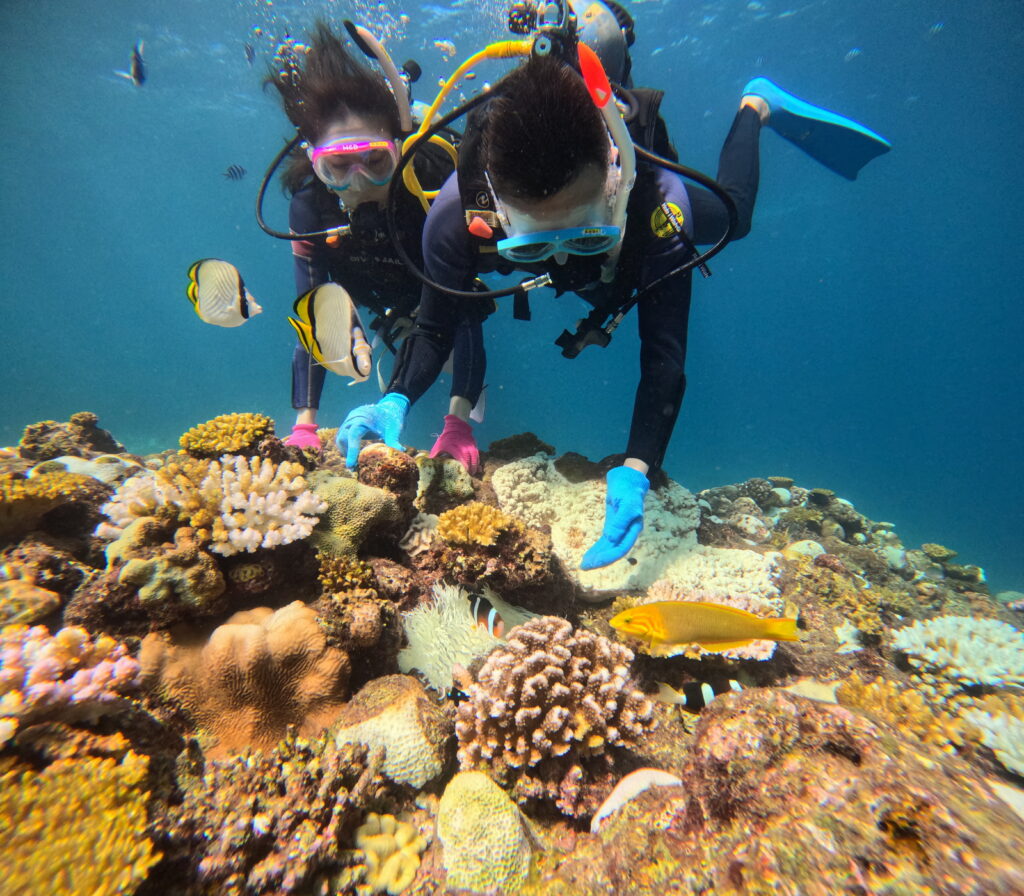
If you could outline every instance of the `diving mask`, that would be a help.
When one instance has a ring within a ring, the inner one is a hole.
[[[388,183],[397,166],[399,153],[394,141],[374,136],[346,136],[332,139],[320,145],[307,147],[307,153],[315,174],[326,186],[335,191],[345,191],[354,185],[358,188],[360,179],[375,186],[382,186]]]

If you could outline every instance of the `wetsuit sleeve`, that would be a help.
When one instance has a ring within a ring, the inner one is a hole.
[[[455,357],[456,377],[461,380],[459,388],[476,394],[462,395],[475,403],[479,395],[484,360],[482,335],[479,326],[471,327],[471,316],[459,300],[425,285],[421,294],[420,304],[414,328],[403,344],[388,391],[405,394],[414,404],[436,380],[455,343],[456,331],[461,329],[459,355]],[[430,278],[448,287],[461,290],[469,290],[476,275],[476,254],[466,227],[456,174],[452,174],[448,179],[432,205],[425,224],[422,241],[425,271]],[[474,354],[468,361],[462,350],[466,346],[471,347]]]
[[[293,351],[292,368],[292,408],[318,408],[327,371],[315,362],[298,341]],[[291,244],[297,297],[328,280],[328,271],[325,248],[321,245],[302,240],[293,240]],[[296,193],[292,198],[289,210],[289,226],[293,233],[306,233],[320,230],[319,217],[313,204],[312,191],[307,188]]]

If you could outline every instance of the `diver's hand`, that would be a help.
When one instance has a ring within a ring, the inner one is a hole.
[[[356,466],[363,436],[369,433],[379,434],[386,445],[397,450],[403,450],[399,439],[410,402],[407,397],[398,393],[388,393],[375,404],[362,405],[350,411],[339,429],[336,441],[339,448],[346,457],[346,466],[351,469]]]
[[[430,452],[430,457],[434,458],[441,454],[447,454],[460,463],[471,473],[476,472],[479,466],[479,450],[476,443],[469,423],[454,415],[449,414],[444,417],[445,424],[443,430],[436,441]]]
[[[602,536],[583,556],[580,566],[581,570],[590,570],[606,566],[623,557],[634,545],[643,527],[643,509],[644,499],[649,489],[649,481],[645,475],[632,467],[620,466],[610,470],[607,475],[606,515]]]

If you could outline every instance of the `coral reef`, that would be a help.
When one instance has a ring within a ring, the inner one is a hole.
[[[413,512],[404,510],[396,496],[388,491],[363,484],[351,476],[340,476],[324,472],[316,472],[309,477],[310,487],[326,507],[312,540],[320,551],[341,556],[355,557],[365,545],[373,541],[396,543],[407,528]]]
[[[473,614],[470,595],[463,588],[438,583],[433,589],[433,599],[404,614],[402,620],[408,644],[398,655],[399,668],[404,672],[416,670],[422,673],[430,687],[444,694],[453,686],[453,668],[469,667],[502,641],[484,625],[479,625]],[[502,601],[494,592],[488,592],[488,598],[509,629],[534,615]]]
[[[521,532],[523,528],[522,523],[500,510],[478,501],[473,501],[442,513],[438,519],[437,534],[450,544],[462,546],[485,547],[494,546],[501,535],[507,532]]]
[[[120,763],[110,759],[59,760],[38,773],[31,770],[7,769],[0,777],[0,855],[5,874],[0,890],[7,894],[68,893],[107,896],[133,893],[159,858],[147,837],[146,792],[143,787],[148,767],[147,758],[129,752]]]
[[[38,571],[32,567],[9,561],[0,565],[0,626],[15,624],[31,624],[39,621],[60,608],[62,598],[55,592],[37,585]]]
[[[290,725],[306,736],[315,735],[336,718],[344,702],[350,670],[348,654],[329,645],[312,608],[296,601],[276,611],[263,607],[234,614],[202,643],[194,637],[173,639],[167,634],[149,634],[143,641],[140,656],[144,684],[166,700],[182,707],[201,729],[214,738],[207,754],[217,757],[247,748],[270,749],[283,737]]]
[[[127,479],[102,509],[113,523],[101,525],[96,534],[107,539],[115,538],[132,522],[141,517],[168,519],[193,527],[200,542],[211,543],[210,550],[224,556],[287,544],[308,537],[326,505],[307,490],[302,466],[286,462],[277,465],[259,458],[225,456],[218,461],[185,460],[170,463],[161,469]]]
[[[261,441],[274,435],[274,424],[270,418],[258,413],[228,413],[192,427],[181,436],[179,442],[181,448],[193,457],[214,459],[226,455],[255,455]]]
[[[125,646],[106,635],[93,639],[83,628],[66,627],[51,635],[44,626],[10,625],[0,630],[0,745],[6,743],[20,726],[46,720],[95,722],[100,716],[125,708],[124,698],[139,686],[139,664],[129,655]]]
[[[502,784],[512,784],[520,802],[533,799],[555,803],[564,814],[577,817],[591,813],[606,793],[616,760],[654,726],[652,706],[628,675],[633,653],[620,644],[584,630],[575,631],[567,620],[548,616],[530,620],[510,631],[507,643],[493,650],[468,689],[468,700],[459,705],[456,729],[459,744],[458,759],[463,770],[486,770]]]
[[[94,505],[104,500],[110,492],[104,484],[89,476],[64,472],[53,472],[26,479],[13,474],[0,474],[0,538],[12,538],[32,530],[46,514],[72,504]]]
[[[55,458],[41,462],[32,467],[28,474],[29,478],[56,472],[66,472],[89,476],[109,485],[115,483],[140,470],[140,464],[130,458],[123,458],[116,455],[100,455],[92,459],[88,459],[69,455]]]
[[[393,782],[421,788],[441,774],[448,756],[448,741],[452,732],[452,721],[437,703],[430,699],[422,685],[413,677],[402,675],[389,675],[374,680],[363,687],[344,708],[330,730],[337,744],[363,743],[372,751],[384,746],[386,753],[380,772]]]
[[[426,838],[421,835],[412,824],[400,820],[389,814],[381,815],[370,812],[356,831],[355,840],[356,846],[362,851],[365,866],[364,877],[374,893],[386,892],[392,896],[399,896],[413,881],[420,864],[420,857],[427,844]]]
[[[992,750],[996,758],[1004,767],[1018,775],[1024,776],[1024,695],[989,695],[975,702],[974,706],[962,713],[963,720],[979,730],[981,743]]]
[[[89,458],[97,454],[117,454],[125,452],[125,448],[114,439],[109,432],[98,427],[98,417],[90,412],[79,412],[72,415],[68,423],[48,420],[26,426],[17,451],[22,458],[39,461],[47,460],[66,455]]]
[[[473,497],[474,491],[472,478],[461,463],[449,457],[430,458],[425,452],[416,455],[415,460],[419,473],[417,492],[413,503],[417,511],[432,514],[437,514]]]
[[[389,447],[381,443],[373,443],[363,448],[358,456],[357,475],[358,480],[365,485],[381,489],[395,495],[403,509],[403,515],[411,516],[419,485],[419,468],[416,461],[408,454]]]
[[[996,687],[1024,686],[1024,634],[1006,623],[995,620],[948,615],[916,622],[895,632],[892,638],[893,647],[907,654],[910,664],[927,680],[943,678],[961,686],[980,685]]]
[[[651,787],[660,786],[677,786],[682,784],[681,778],[661,770],[652,768],[640,768],[622,778],[591,818],[590,832],[595,833],[599,831],[605,819],[621,808],[626,803]]]
[[[341,858],[341,844],[350,839],[365,804],[379,792],[381,784],[373,761],[367,762],[365,748],[349,746],[338,748],[326,735],[311,741],[291,734],[267,754],[245,755],[209,762],[200,779],[181,783],[185,794],[182,805],[171,810],[168,833],[170,852],[183,855],[188,864],[190,883],[186,891],[223,894],[287,894],[307,891],[320,873],[333,868]]]
[[[446,787],[439,803],[437,821],[437,833],[443,848],[443,860],[449,887],[469,890],[475,893],[519,892],[530,872],[532,850],[528,824],[515,804],[502,789],[482,772],[464,771],[455,775]]]

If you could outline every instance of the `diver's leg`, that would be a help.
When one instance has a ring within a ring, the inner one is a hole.
[[[739,239],[749,233],[759,185],[759,142],[761,127],[761,117],[751,105],[743,105],[736,115],[720,154],[717,181],[736,204],[737,222],[731,239]],[[694,240],[695,244],[712,244],[720,238],[728,225],[728,212],[716,194],[687,182],[686,188],[690,201],[695,232]]]
[[[292,406],[297,412],[296,421],[291,433],[285,440],[285,444],[301,448],[320,448],[320,442],[316,432],[316,418],[326,374],[325,368],[316,363],[300,343],[294,350],[292,368]]]

